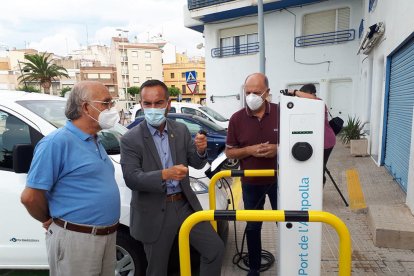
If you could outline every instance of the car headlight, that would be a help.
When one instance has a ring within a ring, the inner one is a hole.
[[[197,194],[201,194],[208,193],[208,186],[201,181],[195,178],[191,177],[190,178],[190,185],[193,191]]]

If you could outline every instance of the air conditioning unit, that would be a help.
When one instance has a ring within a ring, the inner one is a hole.
[[[384,22],[379,22],[369,27],[369,28],[360,46],[357,54],[359,54],[362,50],[363,54],[368,55],[375,45],[379,42],[385,31],[385,26]]]

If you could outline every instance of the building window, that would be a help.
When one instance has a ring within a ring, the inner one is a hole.
[[[107,73],[101,73],[100,75],[100,79],[111,79],[111,74]]]
[[[324,33],[333,32],[344,30],[348,30],[350,27],[350,8],[346,7],[347,8],[342,8],[324,11],[308,14],[304,15],[303,20],[302,36],[308,35]]]
[[[203,72],[203,78],[205,78],[205,72]]]
[[[185,94],[186,92],[186,87],[187,89],[186,85],[182,85],[182,93]]]
[[[150,64],[146,64],[145,67],[146,72],[147,71],[151,71],[152,69],[152,65]]]
[[[171,85],[171,87],[175,88],[175,85]]]
[[[220,51],[223,56],[230,55],[235,55],[253,53],[258,52],[257,46],[258,38],[258,28],[256,24],[250,25],[232,28],[224,29],[220,30],[219,34],[220,36],[220,43],[219,47]]]
[[[133,70],[139,70],[139,65],[137,64],[133,64],[132,67]]]
[[[185,79],[186,77],[186,76],[185,72],[181,74],[181,77]]]
[[[88,73],[87,76],[88,79],[99,79],[99,74],[95,73]]]
[[[138,51],[132,51],[131,54],[132,57],[138,57]]]
[[[113,86],[108,86],[108,91],[112,93],[116,92],[115,91],[115,87]]]
[[[206,89],[206,85],[203,85],[203,91],[207,90]]]
[[[176,78],[175,77],[175,74],[174,73],[170,73],[171,80],[172,79]]]
[[[145,54],[145,58],[151,58],[151,52],[147,52],[146,50]]]
[[[139,77],[133,77],[133,82],[135,83],[139,83]]]

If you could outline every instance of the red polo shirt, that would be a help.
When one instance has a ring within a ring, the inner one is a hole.
[[[252,145],[269,142],[271,144],[279,144],[279,112],[277,104],[266,102],[266,109],[263,118],[260,120],[252,114],[248,107],[242,109],[233,114],[230,119],[229,124],[226,143],[228,148],[241,148]],[[277,155],[273,158],[261,158],[250,156],[240,160],[241,170],[264,169],[277,169]],[[276,177],[242,177],[242,182],[252,184],[270,184],[276,182]]]

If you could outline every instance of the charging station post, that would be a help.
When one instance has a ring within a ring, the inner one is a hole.
[[[278,160],[278,210],[298,210],[302,211],[315,210],[322,210],[323,168],[324,124],[324,101],[281,95],[280,102],[280,118]],[[312,223],[296,220],[298,222],[283,222],[279,224],[279,275],[320,275],[321,249],[321,223]]]

